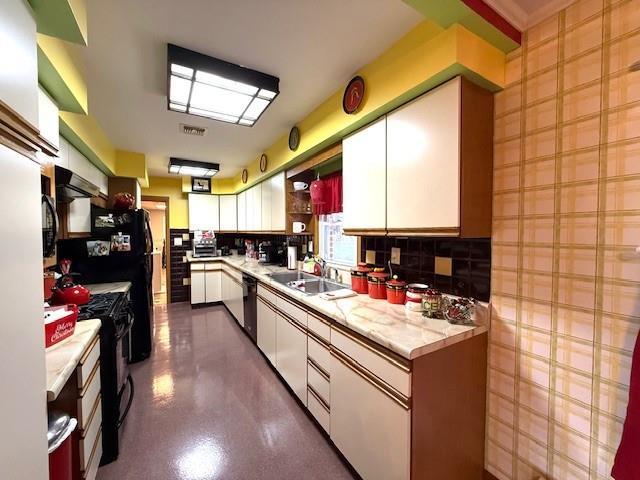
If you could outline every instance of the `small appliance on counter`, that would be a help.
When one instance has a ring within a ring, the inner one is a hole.
[[[288,246],[287,249],[287,267],[289,270],[293,270],[297,269],[297,247],[295,246]]]
[[[273,243],[269,241],[264,241],[259,244],[259,252],[258,257],[259,263],[274,264],[280,264],[283,258],[284,252],[282,245],[273,245]]]
[[[194,231],[193,252],[193,257],[197,258],[202,257],[212,257],[217,256],[217,249],[215,235],[213,231]]]

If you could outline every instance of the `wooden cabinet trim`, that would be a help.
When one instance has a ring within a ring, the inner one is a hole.
[[[307,328],[308,333],[310,337],[312,337],[315,341],[329,349],[330,346],[330,342],[320,336],[311,330],[311,329]]]
[[[399,405],[406,410],[411,410],[411,399],[406,397],[399,392],[388,385],[367,370],[362,367],[355,361],[339,350],[332,346],[330,349],[330,353],[335,359],[339,361],[345,366],[383,393]]]
[[[57,157],[58,153],[58,149],[41,135],[40,131],[7,104],[0,100],[0,143],[17,152],[31,159],[36,160],[36,154],[39,150],[52,157]]]
[[[311,358],[307,357],[308,364],[315,370],[328,382],[330,382],[330,374],[327,372]]]
[[[308,392],[312,395],[325,410],[329,413],[330,413],[330,407],[320,395],[315,391],[311,385],[307,385]]]

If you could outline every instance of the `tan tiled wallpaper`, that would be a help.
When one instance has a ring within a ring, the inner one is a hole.
[[[486,469],[501,479],[608,479],[626,411],[632,349],[640,324],[640,258],[633,252],[640,243],[640,72],[630,73],[629,66],[640,59],[640,0],[582,0],[526,31],[522,48],[509,55],[506,89],[496,95],[492,285],[493,314],[490,348]]]

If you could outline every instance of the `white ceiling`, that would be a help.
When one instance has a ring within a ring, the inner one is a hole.
[[[168,156],[221,163],[220,178],[233,175],[350,79],[354,72],[371,61],[423,18],[400,0],[143,0],[88,1],[89,45],[81,50],[89,88],[89,108],[117,148],[141,152],[147,155],[150,175],[167,175]],[[281,94],[253,128],[236,126],[170,111],[166,107],[166,43],[175,44],[280,77]],[[207,136],[202,138],[184,135],[178,132],[180,122],[209,128]]]
[[[571,4],[577,0],[484,0],[516,27],[522,31],[527,29]]]

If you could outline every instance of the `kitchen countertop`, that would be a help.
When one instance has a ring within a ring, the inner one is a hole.
[[[405,358],[410,360],[443,348],[447,346],[488,331],[490,309],[487,303],[479,302],[475,315],[476,326],[452,325],[445,320],[431,319],[422,316],[421,312],[408,312],[404,306],[391,304],[384,300],[371,299],[367,294],[336,300],[324,300],[317,295],[311,296],[291,289],[271,279],[270,274],[289,270],[285,267],[261,264],[256,261],[249,261],[243,256],[205,257],[193,257],[188,255],[187,262],[205,262],[220,261],[251,275],[276,290],[331,318],[337,322],[387,348]]]
[[[125,293],[129,291],[132,285],[131,282],[113,282],[107,283],[89,284],[83,285],[90,290],[91,294],[116,293]]]
[[[47,395],[47,401],[52,401],[56,399],[71,376],[76,368],[84,352],[98,334],[101,326],[101,321],[97,319],[79,321],[72,336],[49,348],[45,352]]]

